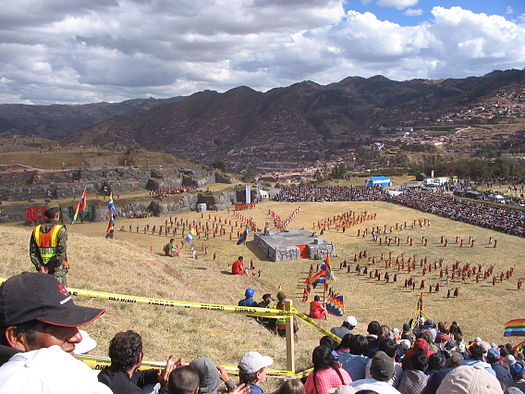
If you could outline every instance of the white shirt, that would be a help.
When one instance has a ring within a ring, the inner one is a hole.
[[[371,390],[375,391],[379,394],[401,394],[398,390],[386,382],[379,381],[375,379],[361,379],[356,381],[348,386],[355,388],[359,390]]]
[[[52,346],[48,348],[44,348],[37,350],[15,354],[0,369],[0,394],[111,394],[112,392],[106,385],[99,383],[97,377],[87,365],[65,352],[58,346]]]

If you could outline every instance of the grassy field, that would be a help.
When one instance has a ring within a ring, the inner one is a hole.
[[[368,322],[374,320],[398,328],[414,315],[419,291],[404,290],[403,283],[409,273],[400,271],[398,282],[389,284],[355,274],[353,259],[355,254],[366,249],[369,257],[375,257],[377,267],[385,271],[381,255],[416,256],[417,261],[426,256],[431,263],[441,258],[449,265],[457,261],[487,267],[492,264],[497,274],[514,266],[514,277],[502,283],[476,282],[471,278],[464,283],[458,280],[448,283],[443,280],[441,293],[425,294],[425,312],[435,321],[458,321],[468,340],[478,336],[497,343],[510,342],[503,335],[503,323],[514,318],[522,318],[525,307],[523,288],[519,293],[515,286],[518,279],[525,279],[525,269],[522,259],[525,240],[386,203],[356,202],[324,203],[285,203],[265,202],[242,214],[254,219],[260,228],[269,220],[268,208],[285,218],[299,205],[302,209],[289,227],[311,229],[314,222],[348,211],[376,213],[376,219],[348,229],[344,232],[326,231],[323,237],[335,243],[338,256],[332,259],[336,279],[330,284],[334,290],[344,295],[347,314],[355,315],[359,322],[356,333],[365,333]],[[73,267],[69,275],[69,286],[78,288],[184,301],[208,302],[235,305],[243,296],[246,287],[255,288],[257,301],[266,291],[275,294],[279,286],[294,300],[294,306],[306,313],[309,305],[301,302],[303,284],[310,264],[317,265],[316,261],[271,262],[257,249],[251,237],[246,245],[236,246],[237,228],[230,242],[229,235],[209,240],[193,240],[200,257],[196,260],[191,259],[189,245],[185,245],[180,258],[161,257],[162,246],[168,241],[167,237],[134,232],[136,226],[164,224],[165,218],[119,219],[116,225],[116,239],[104,239],[106,223],[75,224],[70,230],[69,255]],[[208,311],[199,311],[77,298],[78,303],[107,308],[106,314],[89,327],[89,332],[99,343],[93,354],[106,355],[109,339],[120,330],[133,329],[141,333],[145,340],[145,359],[161,361],[171,352],[191,360],[195,356],[207,356],[225,365],[235,365],[244,351],[256,350],[275,358],[277,368],[285,368],[285,340],[266,331],[251,318]],[[1,225],[0,232],[6,246],[0,269],[0,276],[6,277],[33,268],[26,256],[30,227]],[[411,223],[416,219],[429,219],[431,226],[394,232],[404,241],[400,246],[377,245],[370,237],[357,237],[357,230],[405,222]],[[316,346],[321,335],[312,328],[301,323],[297,353],[298,368],[308,366],[312,349]],[[243,255],[248,265],[251,259],[262,277],[241,277],[228,275],[229,266],[238,255]],[[230,211],[203,214],[192,212],[172,216],[191,220],[234,219]],[[470,235],[476,239],[474,248],[460,247],[453,242],[456,235],[466,240]],[[321,324],[329,328],[341,324],[343,318],[331,316]],[[440,274],[438,270],[424,276],[428,283],[438,283]],[[460,287],[460,297],[446,299],[447,289]],[[351,262],[351,273],[338,269],[343,258]],[[498,240],[498,248],[493,248],[487,243],[490,236]],[[449,244],[445,249],[440,242],[442,234],[448,238]],[[405,243],[407,235],[414,239],[414,246]],[[422,235],[430,241],[426,247],[421,244]],[[209,249],[206,257],[201,250],[203,243]],[[421,277],[419,268],[414,275],[418,284]],[[183,239],[179,230],[177,243]]]

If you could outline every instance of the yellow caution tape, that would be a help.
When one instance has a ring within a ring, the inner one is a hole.
[[[318,323],[315,319],[310,318],[310,317],[294,308],[292,308],[292,311],[294,315],[295,315],[302,320],[307,324],[314,327],[319,331],[327,336],[328,336],[337,341],[337,342],[341,342],[341,338],[338,336],[334,334],[323,326]]]
[[[255,307],[248,307],[216,304],[189,302],[152,298],[135,296],[78,289],[68,288],[67,290],[73,295],[101,299],[106,299],[112,301],[163,306],[215,311],[268,318],[280,318],[293,315],[292,313],[283,310]]]
[[[111,364],[110,358],[106,357],[97,356],[89,355],[75,355],[76,358],[82,361],[92,369],[95,370],[101,370]],[[295,377],[297,374],[291,371],[283,370],[271,369],[267,369],[267,375],[274,377]],[[166,363],[161,362],[147,361],[143,361],[139,368],[140,370],[155,369],[163,369]],[[237,367],[229,366],[224,366],[228,373],[230,373],[234,375],[238,375],[239,371]],[[300,374],[304,373],[304,371],[301,371]]]

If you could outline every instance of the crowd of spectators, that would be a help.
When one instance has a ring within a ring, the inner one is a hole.
[[[382,188],[363,186],[337,186],[315,187],[298,186],[282,188],[274,198],[275,201],[306,202],[315,201],[319,202],[330,201],[385,201],[401,205],[440,216],[510,234],[525,237],[525,210],[507,208],[471,200],[455,198],[451,196],[438,193],[432,193],[416,189],[406,189],[400,193],[390,193]]]
[[[227,392],[233,394],[263,394],[268,369],[273,363],[273,359],[254,351],[246,351],[238,362],[239,376],[237,385],[228,375],[224,367],[205,357],[199,357],[188,363],[170,354],[164,368],[142,370],[143,344],[141,336],[134,331],[118,332],[111,341],[109,348],[110,364],[97,374],[81,361],[73,357],[87,341],[77,327],[87,325],[101,316],[105,310],[75,305],[68,291],[54,277],[40,273],[24,273],[10,278],[0,288],[0,394],[33,393],[127,394],[140,393],[189,394]],[[324,336],[312,353],[313,370],[303,379],[288,379],[281,383],[275,394],[302,394],[401,393],[405,394],[494,393],[517,394],[525,392],[525,368],[523,348],[489,343],[478,337],[468,342],[457,322],[439,322],[437,326],[431,321],[420,318],[415,324],[405,323],[401,330],[373,321],[368,324],[366,336],[353,333],[358,323],[356,317],[348,316],[340,327],[335,327],[330,331],[343,335],[339,344],[333,337]]]

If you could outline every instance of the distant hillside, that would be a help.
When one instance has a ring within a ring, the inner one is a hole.
[[[246,87],[238,87],[222,94],[211,91],[198,92],[180,102],[163,105],[141,113],[130,113],[110,119],[62,140],[63,143],[100,144],[115,142],[126,144],[137,144],[147,149],[169,152],[186,159],[206,163],[219,159],[240,163],[241,168],[244,163],[263,160],[314,160],[335,141],[346,139],[347,146],[354,146],[375,132],[379,126],[398,126],[404,122],[436,118],[461,106],[472,105],[506,87],[521,87],[525,85],[525,70],[494,71],[482,77],[471,77],[464,79],[393,81],[381,76],[368,78],[352,77],[324,86],[307,81],[261,93]]]
[[[119,103],[98,103],[82,105],[52,105],[48,106],[38,105],[8,104],[0,104],[0,133],[8,131],[17,135],[35,135],[40,137],[56,139],[61,138],[69,134],[92,126],[104,120],[127,113],[137,113],[151,109],[158,105],[180,101],[184,97],[177,97],[168,99],[138,99],[130,100]]]

